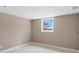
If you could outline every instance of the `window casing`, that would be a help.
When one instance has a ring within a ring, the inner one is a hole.
[[[41,32],[53,32],[54,30],[54,18],[45,18],[41,19]]]

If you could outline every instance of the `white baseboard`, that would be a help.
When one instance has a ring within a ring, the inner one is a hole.
[[[79,50],[67,48],[57,46],[46,44],[41,43],[31,42],[31,44],[36,45],[42,46],[48,48],[50,48],[54,50],[58,50],[62,52],[71,53],[79,53]]]
[[[30,41],[29,43],[25,43],[14,47],[4,50],[0,51],[0,53],[1,53],[13,50],[17,48],[19,48],[25,45],[27,45],[31,44]]]
[[[52,45],[40,43],[32,42],[27,42],[29,43],[25,43],[21,45],[14,47],[4,50],[0,51],[2,53],[13,50],[17,48],[21,47],[25,45],[31,45],[29,44],[34,45],[36,45],[41,46],[55,50],[61,51],[62,53],[66,52],[67,53],[79,53],[79,50],[72,49],[68,48],[61,47]]]

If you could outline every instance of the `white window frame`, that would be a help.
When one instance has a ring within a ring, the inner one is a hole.
[[[44,30],[43,27],[44,29],[43,25],[44,27],[43,22],[46,20],[52,19],[50,20],[55,21],[54,18],[42,18],[41,21],[41,32],[54,32],[54,24],[52,22],[52,26],[51,29],[53,30]]]

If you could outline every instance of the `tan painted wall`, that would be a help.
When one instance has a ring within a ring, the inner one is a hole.
[[[4,47],[2,48],[5,49],[19,45],[24,43],[30,41],[30,37],[31,33],[30,28],[31,30],[31,25],[29,20],[22,18],[11,15],[6,14],[4,13],[0,13],[0,46]]]
[[[45,43],[54,45],[66,47],[70,48],[79,49],[78,46],[79,48],[79,42],[78,44],[79,40],[79,33],[78,35],[79,29],[79,25],[78,27],[79,23],[79,19],[78,21],[79,17],[79,14],[70,15],[55,17],[55,31],[50,33],[51,32],[43,33],[45,32],[41,32],[41,26],[40,19],[36,20],[32,20],[30,24],[30,21],[29,20],[22,18],[11,15],[6,14],[4,13],[0,13],[0,44],[3,48],[4,49],[5,49],[19,45],[27,42],[31,40],[31,41]],[[31,28],[32,26],[32,31],[31,30],[30,32]],[[31,33],[31,31],[32,32],[32,36]]]
[[[77,20],[77,18],[75,14],[73,15],[68,15],[55,17],[55,27],[54,25],[55,29],[54,27],[55,31],[50,33],[51,32],[41,32],[41,25],[40,27],[41,23],[40,24],[41,20],[40,19],[36,20],[32,20],[32,23],[31,21],[32,25],[32,41],[37,42],[45,43],[54,45],[59,46],[70,48],[78,49],[77,48],[77,37],[75,36],[77,36],[76,32],[77,28],[77,23],[76,25],[77,21],[76,18]]]
[[[79,50],[79,14],[76,15],[77,21],[77,47]]]

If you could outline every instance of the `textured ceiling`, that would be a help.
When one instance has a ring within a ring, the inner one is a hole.
[[[79,7],[77,6],[78,7],[72,6],[6,6],[2,7],[2,5],[0,8],[0,12],[4,12],[14,15],[26,18],[30,19],[34,19],[48,17],[52,17],[57,16],[70,14],[79,13]]]

